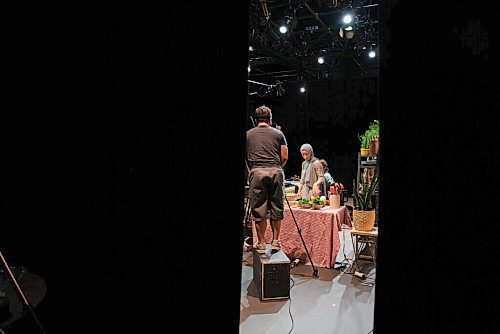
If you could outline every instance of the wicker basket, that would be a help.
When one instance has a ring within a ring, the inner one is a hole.
[[[353,209],[353,216],[354,228],[359,231],[372,231],[373,228],[375,223],[375,210],[365,211]]]

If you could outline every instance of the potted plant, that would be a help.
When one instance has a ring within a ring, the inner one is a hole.
[[[312,205],[309,199],[303,198],[298,201],[299,205],[303,208],[311,208]]]
[[[312,200],[312,203],[313,209],[321,209],[324,205],[325,207],[326,201],[326,196],[322,196],[318,198],[316,197],[315,196]]]
[[[375,156],[378,152],[379,130],[380,125],[378,120],[373,120],[363,134],[358,134],[358,138],[360,142],[361,148],[361,156]]]
[[[376,190],[379,182],[379,160],[378,158],[374,176],[371,182],[368,178],[364,178],[361,184],[356,186],[354,179],[353,182],[353,194],[354,198],[353,215],[354,226],[356,230],[363,231],[372,231],[375,221],[375,208],[372,201],[372,196]]]
[[[358,134],[358,138],[360,142],[360,147],[361,145],[360,152],[361,156],[367,156],[369,153],[369,143],[368,138],[365,131],[362,135]]]

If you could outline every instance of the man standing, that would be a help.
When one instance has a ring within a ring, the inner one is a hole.
[[[271,109],[264,105],[256,107],[255,114],[257,125],[253,128],[247,131],[246,158],[250,170],[249,175],[249,201],[252,215],[254,219],[258,241],[254,246],[255,250],[260,253],[265,253],[266,246],[265,241],[265,234],[267,227],[267,219],[269,219],[273,235],[273,239],[271,243],[271,249],[276,250],[281,249],[280,234],[281,222],[284,216],[284,192],[283,190],[284,178],[283,168],[288,159],[288,148],[286,139],[282,131],[272,127],[272,116]]]

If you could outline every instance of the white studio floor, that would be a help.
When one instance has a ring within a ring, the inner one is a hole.
[[[359,271],[367,276],[363,279],[351,274],[354,255],[350,228],[343,228],[339,233],[341,243],[335,267],[331,269],[318,267],[318,277],[314,277],[311,265],[298,264],[290,268],[290,299],[267,300],[261,301],[253,277],[253,251],[247,251],[243,253],[240,310],[240,334],[324,334],[329,333],[344,334],[370,334],[373,330],[376,266],[368,257],[364,257],[358,261]],[[363,254],[370,249],[365,248]]]

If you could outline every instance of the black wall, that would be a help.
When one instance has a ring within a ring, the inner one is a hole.
[[[217,40],[216,23],[224,22],[238,36],[247,36],[247,4],[231,5],[232,16],[225,15],[226,4],[174,1],[160,6],[106,2],[100,6],[38,3],[26,7],[10,3],[2,7],[7,34],[3,47],[6,67],[2,77],[3,84],[1,177],[0,246],[11,266],[23,266],[46,281],[47,294],[35,310],[48,333],[150,333],[154,332],[191,333],[207,329],[217,320],[216,330],[226,333],[238,332],[241,276],[244,161],[226,152],[244,152],[245,131],[247,42],[244,37],[226,45]],[[8,333],[40,333],[29,314],[6,329]]]

